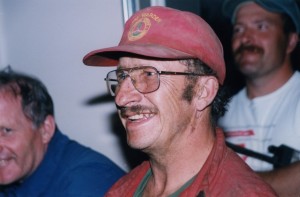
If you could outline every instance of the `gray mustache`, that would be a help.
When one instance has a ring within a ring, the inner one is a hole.
[[[142,114],[143,112],[152,113],[157,113],[158,110],[153,108],[146,107],[141,105],[134,105],[136,106],[124,107],[120,107],[119,110],[120,110],[120,114],[123,118],[128,117],[132,115],[138,114]]]

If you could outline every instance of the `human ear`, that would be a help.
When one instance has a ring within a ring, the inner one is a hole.
[[[288,40],[289,38],[289,40],[287,48],[287,53],[290,53],[294,50],[298,43],[299,39],[298,34],[296,33],[291,33],[289,36]]]
[[[201,111],[211,104],[215,97],[218,91],[219,85],[218,80],[215,78],[217,77],[209,76],[204,76],[206,77],[201,77],[201,78],[198,82],[198,86],[201,88],[198,88],[196,100],[196,104],[197,110],[199,110]]]
[[[54,134],[55,130],[55,120],[53,116],[52,115],[48,115],[45,119],[43,125],[41,127],[41,131],[43,143],[48,144],[52,138]]]

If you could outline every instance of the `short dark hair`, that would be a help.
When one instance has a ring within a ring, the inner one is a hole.
[[[227,105],[229,101],[230,96],[230,92],[228,91],[227,87],[220,84],[219,85],[219,89],[216,96],[213,101],[211,105],[211,122],[214,127],[218,126],[217,125],[218,119],[225,114]],[[185,59],[187,60],[183,60],[179,61],[181,62],[188,67],[188,72],[193,72],[210,76],[214,76],[217,78],[216,72],[199,59]],[[194,95],[195,81],[198,78],[194,76],[187,76],[187,79],[191,82],[187,85],[186,92],[190,92],[189,93],[185,93],[185,95],[191,95],[189,96],[184,96],[185,100],[191,101],[191,100]]]
[[[0,72],[0,91],[6,91],[11,93],[15,96],[21,98],[22,109],[26,117],[32,121],[34,126],[39,127],[41,126],[48,115],[54,116],[54,108],[52,99],[47,90],[46,86],[38,79],[34,77],[18,72],[13,71],[10,67],[8,67],[1,71]]]

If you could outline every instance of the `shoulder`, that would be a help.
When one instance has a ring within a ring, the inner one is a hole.
[[[239,156],[230,149],[227,148],[227,154],[222,164],[222,167],[218,181],[222,185],[223,189],[228,187],[228,189],[222,190],[229,194],[223,196],[276,196],[276,195],[270,186],[266,183],[253,171],[245,163]]]
[[[54,172],[56,175],[55,179],[55,183],[53,183],[53,188],[64,191],[65,196],[79,196],[77,195],[92,196],[103,196],[106,191],[122,176],[126,173],[112,161],[107,157],[102,154],[75,141],[70,139],[63,135],[61,135],[61,147],[56,147],[51,149],[52,151],[56,150],[58,154],[51,159],[55,159],[56,167]],[[59,145],[59,139],[58,139],[56,145]]]
[[[231,97],[230,101],[226,107],[226,111],[224,115],[219,119],[218,123],[223,129],[233,122],[236,118],[240,116],[240,114],[243,114],[243,108],[240,107],[242,106],[246,106],[249,101],[249,100],[246,95],[246,90],[244,87],[243,89],[238,92],[238,93]]]
[[[246,93],[246,87],[242,88],[241,90],[231,97],[229,104],[229,106],[233,106],[241,102],[244,102],[248,100]]]
[[[61,156],[61,163],[63,163],[68,166],[68,170],[82,169],[86,168],[86,170],[88,170],[92,168],[98,169],[98,171],[102,171],[104,174],[102,175],[109,173],[116,171],[116,172],[120,172],[121,171],[119,167],[110,159],[101,153],[83,145],[73,140],[69,140],[67,144],[66,144],[64,148],[63,153]],[[87,166],[88,168],[85,167]]]
[[[64,134],[61,131],[57,130],[49,146],[48,151],[52,158],[58,161],[60,162],[58,163],[68,164],[69,168],[73,166],[74,166],[85,163],[101,163],[103,164],[108,163],[108,164],[112,163],[112,161],[101,153],[86,146],[76,141],[69,138]]]

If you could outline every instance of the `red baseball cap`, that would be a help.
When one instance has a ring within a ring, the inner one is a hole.
[[[120,57],[129,56],[140,56],[148,58],[154,58],[174,60],[179,59],[198,58],[216,72],[220,84],[224,83],[226,69],[223,54],[223,48],[221,43],[217,36],[210,26],[199,16],[190,12],[182,11],[171,8],[159,6],[153,6],[141,10],[132,15],[126,23],[123,34],[118,46],[95,50],[87,54],[83,59],[84,64],[92,66],[114,66],[118,65]]]

